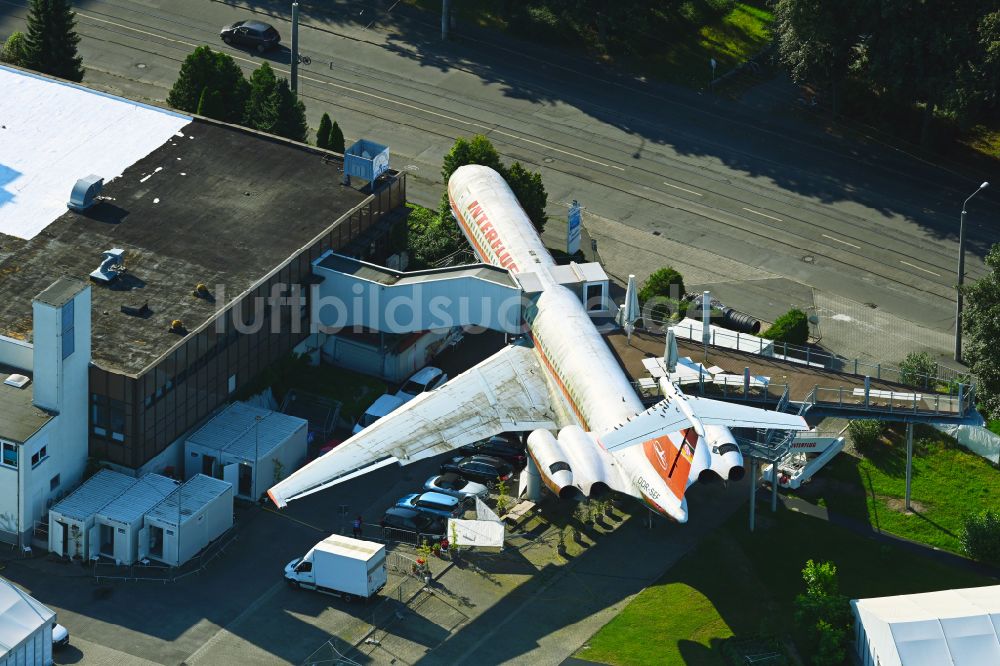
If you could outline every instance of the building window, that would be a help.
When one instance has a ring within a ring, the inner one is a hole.
[[[60,484],[60,474],[56,474],[50,481],[50,492],[56,490]]]
[[[3,442],[2,447],[2,464],[16,469],[18,466],[18,449],[16,445],[11,443]]]
[[[125,439],[124,431],[125,427],[125,403],[96,394],[91,394],[91,425],[92,433],[101,437],[109,438],[122,443]]]
[[[47,446],[42,446],[39,450],[32,455],[31,459],[31,463],[32,467],[34,467],[47,458]]]
[[[228,377],[228,393],[232,394],[236,391],[237,385],[237,376],[238,375],[234,374]]]
[[[75,331],[74,320],[75,310],[74,305],[75,301],[71,300],[64,305],[62,309],[62,360],[67,358],[75,351]]]

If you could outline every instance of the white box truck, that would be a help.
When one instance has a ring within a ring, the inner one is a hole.
[[[291,586],[314,590],[343,597],[347,600],[358,598],[366,599],[373,596],[384,587],[387,581],[386,549],[382,544],[336,535],[332,535],[317,544],[302,557],[291,561],[284,569],[285,578]]]

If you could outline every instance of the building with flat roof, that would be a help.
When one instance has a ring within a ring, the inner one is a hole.
[[[92,282],[92,361],[87,392],[89,455],[141,473],[179,465],[179,438],[226,402],[264,368],[293,349],[309,332],[308,285],[312,279],[312,261],[331,249],[360,246],[362,256],[382,251],[377,240],[365,240],[405,203],[405,176],[391,171],[361,190],[341,185],[343,159],[329,152],[249,130],[148,106],[10,68],[0,67],[0,86],[5,92],[5,115],[0,154],[0,335],[29,344],[33,338],[32,298],[63,275]],[[94,174],[104,182],[91,207],[76,211],[50,202],[69,201],[75,182]],[[42,417],[26,409],[23,428]]]

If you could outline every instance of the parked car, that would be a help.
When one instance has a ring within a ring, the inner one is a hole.
[[[424,485],[425,490],[454,496],[462,499],[476,497],[484,499],[488,496],[488,488],[484,485],[468,480],[456,473],[447,473],[434,476],[427,480]]]
[[[447,522],[445,518],[429,515],[412,509],[399,507],[391,507],[385,513],[379,524],[384,528],[390,528],[415,532],[433,538],[442,538],[446,535]]]
[[[390,394],[383,394],[369,407],[366,410],[354,427],[352,433],[356,435],[365,428],[373,424],[380,418],[393,411],[404,404],[405,400]]]
[[[220,36],[225,43],[233,45],[245,46],[255,48],[259,53],[278,46],[280,42],[280,35],[272,25],[258,21],[250,20],[248,21],[238,21],[221,29]]]
[[[429,366],[419,371],[410,377],[402,386],[395,395],[405,401],[411,400],[422,393],[433,390],[443,384],[448,380],[448,375],[438,368]]]
[[[434,492],[426,492],[407,495],[399,500],[396,504],[397,507],[413,509],[422,513],[447,518],[459,517],[464,511],[464,500],[451,495]]]
[[[511,477],[513,470],[510,464],[500,459],[482,455],[475,455],[462,458],[457,458],[452,461],[442,464],[440,470],[442,474],[449,473],[456,473],[471,481],[487,484],[495,483],[501,480],[506,480]]]
[[[52,643],[53,649],[58,649],[69,645],[70,637],[68,630],[62,625],[57,623],[53,623],[52,628]]]
[[[495,436],[488,439],[460,447],[457,452],[467,456],[484,455],[505,460],[517,469],[523,469],[526,464],[526,454],[524,446],[518,441],[502,436]]]

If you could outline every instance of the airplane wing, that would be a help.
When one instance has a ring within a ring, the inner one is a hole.
[[[268,494],[277,507],[282,508],[289,502],[393,463],[404,465],[451,450],[505,431],[528,431],[540,428],[553,429],[557,427],[546,379],[532,348],[515,344],[507,347],[433,391],[422,394],[349,439],[330,452],[308,464],[268,490]]]

